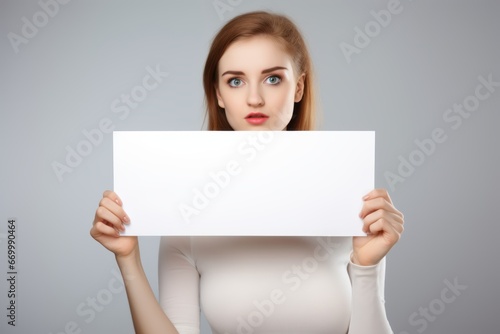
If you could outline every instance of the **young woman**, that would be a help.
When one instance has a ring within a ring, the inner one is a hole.
[[[403,229],[403,216],[393,205],[387,191],[375,189],[362,198],[363,204],[359,216],[363,220],[366,237],[313,238],[309,237],[162,237],[159,258],[159,304],[153,293],[142,268],[137,237],[118,235],[130,221],[117,194],[111,191],[105,191],[95,215],[91,235],[114,254],[123,276],[136,333],[199,333],[200,307],[203,311],[214,333],[326,333],[373,334],[392,333],[385,311],[384,298],[385,256],[399,239]],[[236,17],[223,27],[213,41],[204,70],[204,83],[209,130],[314,130],[314,96],[311,60],[304,42],[295,25],[284,16],[263,12],[253,12]]]

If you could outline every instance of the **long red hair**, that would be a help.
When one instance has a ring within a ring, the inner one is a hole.
[[[293,116],[286,130],[314,130],[316,120],[312,65],[311,58],[304,40],[298,29],[292,21],[285,16],[261,11],[257,11],[239,15],[231,20],[218,32],[213,41],[206,60],[203,76],[203,81],[205,96],[206,110],[208,117],[208,130],[233,130],[228,121],[223,108],[219,107],[216,94],[216,88],[218,84],[218,63],[224,53],[231,44],[239,39],[262,35],[270,36],[283,46],[285,50],[292,58],[296,75],[305,74],[303,95],[301,101],[294,104]]]

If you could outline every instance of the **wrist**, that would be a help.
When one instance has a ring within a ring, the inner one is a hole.
[[[125,255],[119,255],[115,254],[115,258],[117,262],[120,267],[125,266],[137,265],[141,263],[140,252],[138,247],[135,247],[131,252]]]
[[[145,276],[144,269],[143,269],[139,251],[140,250],[136,249],[129,254],[125,255],[116,256],[116,260],[121,273],[125,284],[127,285],[141,279],[141,278]]]
[[[374,262],[364,261],[360,261],[356,255],[355,252],[351,252],[350,258],[350,262],[355,265],[365,267],[375,266],[381,261]]]

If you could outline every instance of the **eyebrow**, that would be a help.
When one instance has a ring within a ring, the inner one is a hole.
[[[262,74],[266,74],[277,70],[288,70],[288,68],[280,66],[276,66],[264,70],[260,73]],[[244,72],[240,71],[231,71],[231,70],[223,73],[221,76],[228,75],[228,74],[235,75],[244,75]]]

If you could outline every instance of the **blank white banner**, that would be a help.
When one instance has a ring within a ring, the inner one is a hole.
[[[113,133],[114,189],[123,201],[125,210],[131,219],[131,224],[127,226],[126,235],[258,236],[348,236],[363,235],[361,220],[358,216],[362,206],[362,196],[374,188],[375,137],[374,131],[148,131],[118,131]]]

